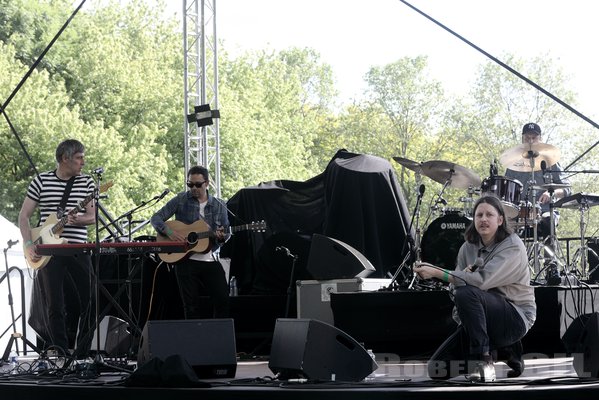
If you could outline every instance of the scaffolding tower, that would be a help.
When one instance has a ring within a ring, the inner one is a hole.
[[[185,173],[193,165],[204,165],[211,173],[210,185],[214,191],[215,196],[220,197],[221,193],[220,154],[219,133],[219,117],[210,118],[212,124],[206,125],[201,125],[193,118],[188,118],[196,113],[198,107],[208,105],[210,110],[218,110],[218,70],[216,22],[216,0],[183,0],[183,38],[184,60],[184,113]]]

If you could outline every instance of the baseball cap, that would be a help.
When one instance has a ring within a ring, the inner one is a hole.
[[[541,135],[541,129],[539,125],[531,122],[524,125],[522,130],[522,134],[525,134],[530,132],[535,133],[539,135]]]

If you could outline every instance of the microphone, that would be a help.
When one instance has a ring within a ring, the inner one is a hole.
[[[9,250],[12,246],[13,246],[19,243],[19,240],[14,240],[16,241],[10,240],[8,240],[7,245]]]
[[[277,251],[284,252],[286,256],[296,258],[296,256],[290,252],[290,250],[286,247],[282,246],[278,246],[274,249]]]
[[[422,183],[419,187],[419,197],[422,197],[424,195],[425,191],[425,185],[423,184]]]
[[[166,188],[157,198],[157,200],[161,200],[162,199],[169,193],[170,193],[170,189],[168,188]]]
[[[543,179],[544,183],[552,183],[552,178],[550,169],[547,168],[547,164],[545,160],[542,160],[540,164],[541,169],[542,171]]]
[[[471,267],[471,272],[475,272],[478,269],[484,266],[484,262],[483,258],[479,256],[480,257],[477,257],[474,263]]]
[[[104,173],[104,169],[102,166],[97,168],[92,171],[94,174],[99,175]]]

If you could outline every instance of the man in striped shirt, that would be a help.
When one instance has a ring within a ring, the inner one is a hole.
[[[70,243],[87,243],[87,226],[95,223],[95,214],[93,197],[94,181],[89,175],[83,175],[82,170],[85,164],[83,144],[72,138],[60,143],[56,150],[57,169],[37,175],[30,184],[19,215],[19,224],[27,256],[35,263],[41,258],[36,252],[35,238],[32,238],[30,220],[39,206],[40,220],[38,225],[43,225],[49,216],[56,213],[59,219],[64,211],[68,214],[66,224],[60,236]],[[47,316],[47,324],[44,328],[45,334],[38,332],[43,339],[57,350],[67,352],[70,347],[67,326],[65,295],[65,287],[72,284],[77,297],[80,315],[78,323],[77,354],[85,356],[90,350],[95,320],[95,302],[91,259],[89,255],[82,255],[72,256],[52,256],[49,262],[42,268],[38,270],[37,277],[43,297],[42,304]],[[63,198],[69,180],[73,180],[71,189],[64,204]],[[87,204],[78,212],[67,213],[84,203]],[[65,205],[63,210],[59,210],[61,202]]]

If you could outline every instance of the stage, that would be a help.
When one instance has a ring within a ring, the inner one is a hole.
[[[572,367],[572,358],[526,359],[527,367],[523,375],[518,378],[506,378],[507,367],[502,363],[496,363],[497,381],[493,383],[470,383],[463,376],[447,381],[433,381],[427,377],[424,361],[386,361],[377,355],[379,366],[373,377],[357,383],[336,381],[306,382],[302,383],[275,380],[266,360],[238,362],[236,377],[232,379],[201,380],[198,384],[207,387],[125,387],[128,374],[104,372],[97,379],[79,379],[75,374],[54,378],[38,376],[1,376],[0,381],[0,392],[3,398],[81,398],[89,399],[126,398],[130,400],[143,400],[164,398],[170,396],[179,399],[281,399],[328,399],[332,396],[347,399],[385,399],[394,398],[419,399],[432,398],[437,399],[458,398],[463,399],[498,398],[504,399],[507,395],[530,399],[596,398],[599,387],[599,380],[578,378]]]
[[[104,359],[107,365],[98,368],[91,358],[66,372],[29,372],[36,364],[35,354],[21,357],[19,375],[0,375],[0,392],[5,399],[15,395],[23,398],[63,396],[69,398],[79,397],[105,399],[110,396],[135,400],[174,396],[178,399],[196,398],[211,399],[279,399],[328,398],[342,395],[344,399],[413,398],[501,398],[512,395],[543,399],[571,397],[582,398],[596,398],[599,388],[599,381],[590,374],[579,374],[573,366],[580,361],[579,354],[568,354],[562,338],[578,315],[594,312],[598,287],[540,287],[535,288],[538,310],[537,323],[523,340],[526,366],[524,374],[517,378],[506,378],[508,367],[502,362],[496,362],[497,381],[492,383],[470,383],[464,375],[444,382],[429,379],[426,367],[427,358],[455,327],[450,318],[451,303],[447,291],[385,291],[332,293],[330,299],[336,326],[329,329],[341,331],[374,352],[378,368],[367,378],[359,382],[350,382],[315,379],[278,379],[269,367],[276,321],[284,317],[286,296],[236,296],[232,302],[235,341],[233,345],[237,362],[234,376],[219,379],[201,378],[195,382],[179,379],[175,388],[160,382],[160,377],[150,381],[152,386],[127,386],[128,377],[136,375],[136,359],[118,359],[118,368],[126,368],[126,372],[111,371],[112,359]],[[211,335],[201,339],[210,350],[222,345],[225,335]],[[328,349],[330,339],[326,334],[306,339],[306,343],[316,342]],[[293,353],[297,350],[295,342],[287,342],[283,334],[283,346],[278,351]],[[315,351],[311,356],[313,362],[326,364],[324,352]],[[186,346],[179,351],[184,358],[195,350]],[[179,330],[183,325],[174,325],[167,333]],[[98,377],[86,372],[100,370]],[[168,341],[177,342],[173,334]]]

